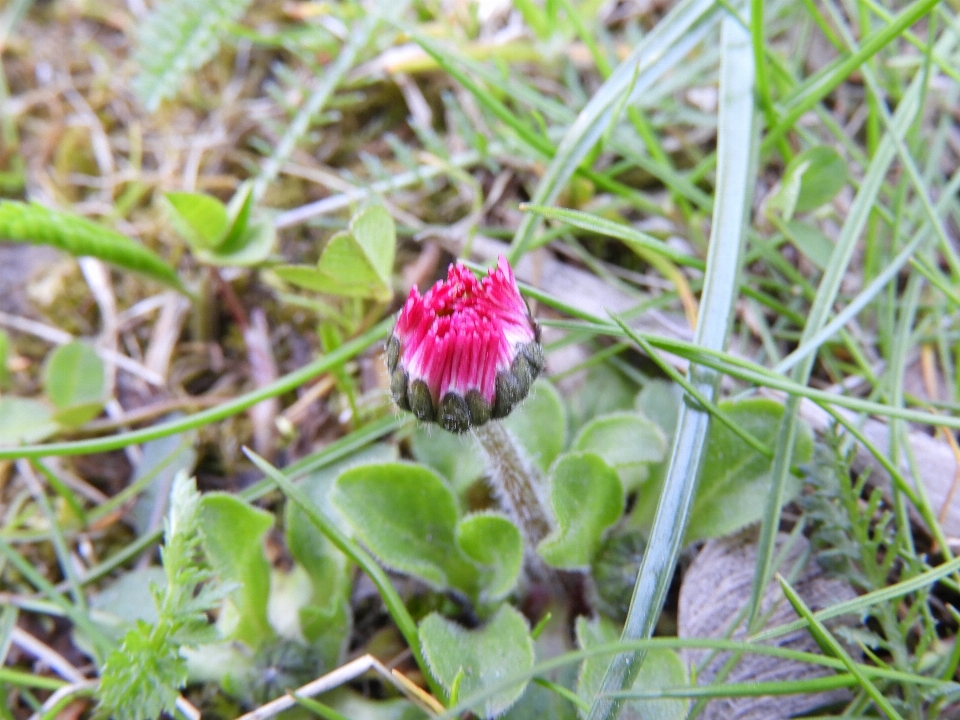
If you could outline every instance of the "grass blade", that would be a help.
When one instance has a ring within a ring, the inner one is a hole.
[[[839,659],[815,653],[800,651],[785,647],[722,639],[657,637],[627,642],[606,643],[590,649],[570,652],[537,663],[529,670],[502,680],[469,697],[459,699],[457,703],[446,710],[437,720],[449,720],[460,717],[467,708],[518,682],[549,674],[553,670],[577,663],[587,658],[601,657],[633,650],[648,650],[654,648],[678,650],[687,648],[759,655],[813,665],[843,672],[849,668]],[[957,690],[957,683],[864,664],[856,664],[857,669],[864,677],[925,686],[945,691]],[[701,686],[702,690],[719,694],[717,686]],[[697,688],[689,688],[688,691],[698,692]]]
[[[712,18],[717,6],[712,0],[686,0],[677,5],[614,71],[610,77],[591,99],[568,130],[558,147],[555,155],[531,199],[532,205],[549,205],[554,201],[566,183],[615,118],[615,112],[621,105],[630,103],[677,63],[702,40],[713,26]],[[525,216],[514,236],[508,258],[513,263],[525,252],[539,221],[536,216]]]
[[[557,220],[578,228],[601,235],[619,239],[631,247],[639,248],[662,256],[682,265],[702,270],[707,266],[698,258],[679,251],[653,236],[638,230],[628,225],[615,222],[605,218],[580,211],[524,203],[520,206],[520,210],[538,214],[547,218]]]
[[[735,18],[727,15],[723,18],[721,36],[720,105],[718,124],[718,178],[710,245],[695,345],[716,350],[724,348],[737,291],[739,260],[752,177],[754,72],[750,35]],[[698,478],[710,420],[708,412],[685,404],[681,408],[673,449],[650,537],[637,580],[622,637],[623,642],[650,636],[660,611],[673,574]],[[630,688],[646,653],[639,651],[615,656],[604,678],[600,694],[594,700],[589,716],[590,720],[611,720],[617,716],[621,701],[607,695]],[[709,399],[715,396],[718,375],[691,367],[691,383]]]
[[[897,149],[895,135],[903,138],[919,111],[925,75],[921,73],[914,80],[899,104],[890,129],[878,147],[843,225],[828,266],[820,283],[799,344],[808,354],[794,366],[791,376],[793,385],[806,386],[816,359],[812,340],[827,323],[858,240],[868,220]],[[797,428],[797,413],[800,401],[799,396],[791,395],[787,401],[782,421],[772,471],[772,484],[759,543],[756,570],[752,589],[750,623],[755,621],[763,589],[770,579],[775,536],[778,528],[784,488],[792,457],[792,450]],[[952,35],[947,32],[937,47],[941,52],[948,51],[953,42]]]
[[[813,614],[800,597],[784,578],[778,576],[781,587],[788,600],[794,608],[808,623],[810,632],[822,647],[841,660],[860,685],[887,716],[893,720],[902,720],[902,717],[871,680],[866,676],[841,645],[818,619]]]
[[[826,608],[813,614],[814,620],[823,621],[846,614],[861,613],[870,606],[891,600],[931,586],[940,579],[960,570],[960,557],[950,561],[909,579]],[[787,634],[807,626],[807,619],[802,619],[775,627],[747,638],[751,642],[760,642]]]

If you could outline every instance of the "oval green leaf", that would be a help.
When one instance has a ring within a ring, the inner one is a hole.
[[[53,421],[53,411],[45,404],[37,400],[10,396],[0,397],[0,446],[14,446],[37,442],[46,438],[56,432],[59,426]]]
[[[437,589],[457,588],[471,595],[475,594],[478,577],[477,569],[464,557],[456,543],[455,535],[459,515],[455,498],[444,481],[432,471],[422,466],[402,463],[365,464],[348,470],[339,476],[330,495],[331,500],[351,525],[356,536],[386,565],[398,571],[418,577]]]
[[[771,459],[757,451],[724,424],[714,419],[710,426],[699,487],[694,501],[686,534],[686,542],[725,535],[760,520],[764,512],[770,485]],[[764,399],[750,399],[738,402],[723,402],[718,405],[729,419],[768,447],[774,448],[784,407],[775,401]],[[801,422],[793,454],[794,463],[801,466],[811,460],[813,449],[812,432],[806,424]],[[788,502],[797,495],[801,487],[800,479],[789,473],[783,501]]]
[[[317,264],[318,284],[317,290],[330,294],[347,297],[370,298],[381,300],[388,300],[392,294],[389,286],[381,276],[378,267],[352,235],[348,233],[340,232],[330,239]]]
[[[534,660],[533,644],[526,621],[520,613],[509,605],[504,605],[481,629],[469,630],[435,613],[429,615],[420,623],[419,633],[424,655],[432,673],[449,693],[460,675],[459,697],[464,699],[498,685],[507,679],[526,673],[532,668]],[[506,711],[522,694],[528,681],[524,680],[471,706],[471,710],[483,718],[492,718]]]
[[[634,403],[634,410],[643,416],[655,422],[661,429],[668,440],[672,438],[675,432],[683,393],[677,384],[661,379],[653,379],[646,383],[636,397]]]
[[[523,542],[521,534],[516,525],[504,516],[492,513],[476,513],[468,516],[461,520],[457,527],[456,541],[464,554],[480,566],[483,571],[481,577],[481,600],[490,601],[501,599],[511,592],[517,581],[523,562]]]
[[[389,289],[396,248],[396,229],[391,214],[381,205],[373,205],[363,209],[353,217],[350,226],[350,232],[369,261],[370,265],[377,274],[383,286]]]
[[[329,284],[327,278],[319,273],[314,265],[282,265],[272,268],[273,272],[280,278],[286,282],[303,288],[317,292],[325,292]]]
[[[649,464],[662,462],[666,452],[666,440],[663,433],[656,424],[636,413],[618,412],[598,417],[583,427],[572,445],[573,450],[595,453],[617,471],[624,488],[628,492],[636,489],[649,477]]]
[[[607,363],[601,363],[591,367],[588,371],[583,383],[569,398],[571,430],[575,431],[594,418],[606,413],[622,410],[629,410],[639,389],[638,385]]]
[[[448,480],[455,493],[460,494],[466,491],[486,470],[486,462],[472,434],[456,434],[438,430],[435,426],[421,425],[414,430],[410,440],[411,451],[415,459],[436,471]]]
[[[206,194],[187,192],[167,192],[164,196],[171,221],[177,231],[193,249],[215,247],[223,240],[229,221],[226,208],[218,199]]]
[[[270,222],[263,221],[249,223],[235,241],[226,241],[220,247],[210,250],[199,248],[195,251],[198,259],[207,264],[219,266],[242,267],[248,267],[256,265],[264,261],[273,250],[276,239],[276,231]]]
[[[298,610],[299,630],[311,646],[318,650],[330,667],[340,662],[343,646],[349,639],[352,616],[349,600],[353,577],[352,564],[309,519],[302,509],[294,503],[287,502],[285,523],[287,543],[290,553],[309,576],[312,590],[309,603]],[[350,525],[329,500],[329,494],[338,475],[348,468],[362,462],[391,461],[396,459],[397,451],[395,446],[382,443],[375,443],[353,455],[309,473],[298,484],[304,495],[323,513],[348,535],[352,533]]]
[[[248,229],[253,206],[253,182],[245,181],[237,190],[226,208],[227,215],[229,220],[229,229],[224,235],[222,240],[216,247],[217,253],[228,255],[238,251],[249,243],[243,239]]]
[[[201,525],[205,550],[212,565],[222,580],[241,584],[230,596],[236,611],[236,624],[228,635],[245,643],[254,651],[275,635],[268,621],[267,608],[270,589],[270,566],[265,557],[263,546],[264,535],[273,526],[274,518],[272,514],[253,507],[230,494],[217,492],[204,495],[201,501]]]
[[[620,518],[624,510],[624,493],[617,472],[595,453],[567,453],[559,458],[550,474],[550,498],[558,526],[538,547],[538,552],[548,564],[561,569],[580,569],[588,566],[601,543],[605,531]]]
[[[797,220],[792,220],[787,225],[787,233],[792,243],[821,270],[825,270],[829,265],[835,245],[825,234],[815,227],[807,223]]]
[[[646,658],[631,688],[632,693],[654,693],[661,690],[689,686],[689,679],[686,666],[677,653],[667,648],[649,648]],[[687,717],[688,701],[683,699],[629,700],[624,704],[630,709],[623,715],[640,720],[682,720]],[[601,617],[592,621],[582,616],[577,618],[575,629],[578,645],[583,650],[589,650],[600,645],[616,642],[620,635],[619,629],[609,620]],[[577,685],[577,694],[589,704],[599,691],[609,662],[609,655],[586,658],[582,663]]]
[[[847,183],[847,165],[838,152],[831,147],[825,146],[818,146],[809,149],[794,157],[785,171],[785,180],[799,174],[799,188],[794,207],[795,212],[805,212],[818,208],[832,200]]]
[[[523,446],[532,460],[545,472],[563,450],[566,439],[567,422],[566,411],[561,398],[555,387],[545,379],[534,383],[528,396],[503,422]]]
[[[43,378],[46,393],[58,411],[54,419],[63,426],[74,427],[81,425],[99,414],[105,401],[105,374],[103,362],[91,345],[81,341],[73,341],[57,348],[49,355],[44,367]]]

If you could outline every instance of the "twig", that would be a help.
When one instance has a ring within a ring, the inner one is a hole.
[[[118,351],[117,337],[118,333],[117,308],[116,299],[110,284],[109,273],[104,263],[94,257],[80,257],[78,263],[82,273],[98,307],[100,316],[101,332],[96,344],[103,349],[114,352]],[[108,394],[112,394],[115,382],[115,371],[113,367],[108,367],[107,388]]]
[[[119,312],[117,316],[118,330],[122,332],[129,330],[141,320],[145,316],[163,307],[168,301],[169,295],[177,295],[174,293],[162,293],[140,300],[124,310]]]
[[[201,720],[201,713],[196,707],[181,695],[177,699],[175,704],[177,709],[182,713],[190,720]]]
[[[39,720],[60,703],[65,698],[78,693],[86,691],[94,691],[98,686],[99,680],[83,680],[62,687],[52,693],[36,712],[30,716],[29,720]]]
[[[109,273],[104,263],[94,257],[81,257],[78,261],[82,273],[93,295],[99,309],[101,325],[101,333],[95,344],[105,351],[118,353],[118,327],[116,298],[111,287]],[[110,399],[103,405],[107,416],[114,419],[123,414],[123,408],[115,397],[117,365],[106,362],[104,395]],[[142,460],[142,452],[138,446],[131,445],[123,449],[125,454],[132,465],[136,465]]]
[[[32,320],[0,311],[0,326],[26,333],[34,336],[56,345],[64,345],[75,340],[74,336],[57,328]],[[95,346],[96,353],[106,362],[115,364],[119,368],[157,387],[163,387],[166,383],[161,376],[128,357],[117,352]]]
[[[278,372],[270,341],[266,315],[261,308],[255,308],[250,315],[250,323],[243,331],[243,336],[246,347],[251,377],[256,387],[263,387],[277,380]],[[247,412],[253,426],[253,448],[261,455],[268,456],[272,454],[274,443],[275,419],[279,413],[280,407],[279,399],[275,397],[263,401],[249,408]]]
[[[266,720],[296,705],[295,696],[304,697],[311,697],[331,690],[355,679],[372,669],[416,705],[432,716],[441,713],[445,710],[437,700],[412,683],[398,672],[389,670],[372,655],[367,654],[356,659],[282,697],[277,698],[242,716],[236,720]],[[411,689],[416,687],[416,692]]]
[[[86,677],[81,673],[65,658],[47,645],[20,628],[15,626],[11,633],[11,641],[26,652],[40,660],[66,680],[72,683],[82,683],[87,681]]]
[[[127,412],[122,416],[114,418],[91,421],[83,426],[78,430],[83,434],[97,434],[113,431],[125,426],[140,424],[177,411],[199,408],[212,407],[232,399],[230,396],[212,396],[205,395],[167,399]]]
[[[304,394],[285,410],[281,414],[284,419],[295,425],[299,424],[303,419],[309,406],[314,402],[326,396],[336,385],[336,379],[330,375],[326,375],[304,392]]]
[[[166,294],[158,319],[154,325],[144,360],[145,367],[162,379],[167,376],[171,355],[179,337],[183,322],[190,307],[189,301],[175,293],[171,292]]]

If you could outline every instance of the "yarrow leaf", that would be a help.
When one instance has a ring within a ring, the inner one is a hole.
[[[135,60],[141,71],[132,84],[149,112],[155,111],[162,100],[173,95],[184,78],[207,62],[217,51],[221,36],[230,23],[237,22],[252,0],[208,0],[202,3],[191,0],[168,0],[158,5],[141,26],[138,34]]]
[[[187,665],[180,652],[181,646],[195,646],[213,640],[214,631],[205,613],[218,606],[231,588],[210,582],[210,571],[200,563],[200,495],[194,481],[181,472],[175,478],[171,495],[171,506],[165,526],[164,546],[161,555],[167,582],[165,589],[153,588],[158,620],[153,625],[140,620],[124,637],[119,648],[109,655],[102,671],[98,694],[102,707],[118,720],[135,720],[173,712],[180,688],[187,682]]]

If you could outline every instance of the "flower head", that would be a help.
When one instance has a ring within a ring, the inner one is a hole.
[[[512,270],[502,255],[495,269],[479,280],[462,264],[450,265],[446,281],[439,281],[423,295],[414,287],[400,312],[395,328],[387,344],[387,356],[391,379],[391,392],[399,407],[411,411],[423,422],[436,422],[449,431],[457,433],[507,415],[527,394],[532,383],[542,370],[544,362],[539,340],[539,329],[519,293]]]

